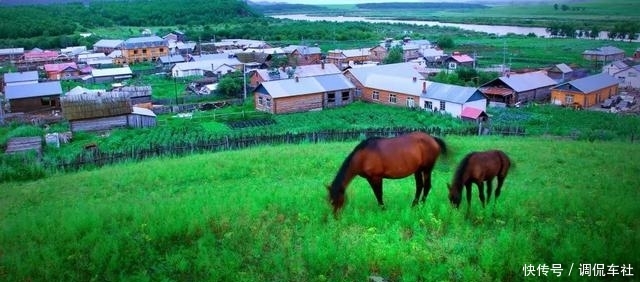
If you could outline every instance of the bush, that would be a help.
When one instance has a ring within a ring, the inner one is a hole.
[[[40,179],[46,176],[45,170],[38,160],[37,152],[33,151],[29,151],[29,152],[13,154],[4,154],[0,155],[0,182],[25,181]]]

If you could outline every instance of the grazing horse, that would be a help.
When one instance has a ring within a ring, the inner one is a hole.
[[[329,198],[333,208],[334,216],[343,207],[345,200],[345,190],[354,177],[361,176],[368,181],[380,206],[384,208],[382,184],[383,179],[399,179],[414,174],[416,183],[416,191],[413,205],[417,204],[422,193],[422,202],[424,202],[431,188],[431,174],[436,161],[440,153],[446,154],[446,145],[442,139],[434,137],[422,132],[414,132],[392,138],[383,138],[375,137],[369,138],[359,143],[343,162],[337,174],[329,187]]]
[[[453,184],[448,184],[449,192],[449,198],[451,202],[456,208],[460,205],[463,186],[466,187],[467,200],[469,209],[471,202],[471,194],[472,184],[475,183],[478,187],[480,200],[484,209],[485,204],[484,185],[485,181],[487,185],[487,203],[489,202],[492,190],[492,180],[497,176],[497,186],[495,192],[495,201],[500,196],[501,189],[509,169],[511,165],[511,161],[505,153],[499,150],[491,150],[482,152],[473,152],[466,155],[460,163],[453,177]]]

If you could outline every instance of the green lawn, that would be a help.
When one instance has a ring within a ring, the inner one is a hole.
[[[566,141],[550,138],[444,137],[451,152],[448,160],[439,160],[434,171],[433,188],[425,205],[410,208],[414,190],[413,178],[384,181],[386,210],[380,210],[366,181],[357,177],[347,190],[348,202],[339,220],[332,218],[324,186],[331,181],[343,159],[356,146],[354,142],[265,147],[241,151],[195,155],[179,159],[164,158],[54,176],[36,181],[0,184],[0,281],[17,281],[364,281],[372,274],[398,281],[592,281],[579,275],[580,264],[630,265],[638,270],[640,246],[639,195],[640,151],[636,143]],[[507,152],[516,165],[507,179],[500,199],[483,210],[474,189],[471,210],[466,214],[466,203],[457,211],[448,204],[446,188],[456,164],[468,151],[499,147]],[[524,277],[523,267],[561,264],[564,277]],[[611,280],[631,281],[620,276],[608,276]]]

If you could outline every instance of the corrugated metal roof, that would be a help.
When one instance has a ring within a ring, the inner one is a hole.
[[[304,77],[321,75],[342,73],[334,64],[327,63],[321,64],[303,65],[295,67],[294,75],[300,77]]]
[[[423,88],[428,87],[431,82],[420,79],[422,76],[417,77],[416,81],[413,81],[413,77],[409,78],[400,76],[390,76],[390,75],[374,73],[367,76],[366,80],[361,83],[369,88],[387,91],[397,93],[411,95],[419,97],[422,93]],[[370,68],[362,68],[366,70]]]
[[[624,50],[618,48],[613,46],[605,46],[591,50],[587,50],[583,52],[583,54],[594,55],[611,55],[623,53],[624,55]]]
[[[551,87],[557,84],[555,81],[542,72],[532,72],[520,74],[511,74],[508,76],[504,76],[497,78],[508,86],[517,92],[523,92],[535,89],[547,87]]]
[[[24,48],[3,48],[5,49],[0,49],[0,54],[1,56],[16,55],[22,55],[24,52]]]
[[[461,113],[461,117],[471,118],[472,119],[476,119],[482,115],[484,112],[486,116],[486,114],[483,110],[472,107],[464,107]]]
[[[473,87],[467,87],[455,85],[439,83],[435,82],[430,82],[427,87],[427,90],[425,94],[422,94],[422,97],[432,99],[443,101],[451,102],[459,104],[463,104],[469,101],[469,99],[473,96],[477,89]]]
[[[8,100],[15,99],[27,98],[47,96],[60,95],[62,94],[62,90],[60,81],[49,81],[51,82],[35,83],[31,84],[9,85],[5,86],[5,96]]]
[[[109,76],[128,75],[132,75],[132,70],[128,67],[119,67],[121,68],[116,68],[96,69],[92,69],[92,76],[95,77],[105,77]]]
[[[224,58],[226,59],[211,60],[201,61],[197,61],[178,63],[174,66],[172,70],[202,70],[213,71],[222,65],[226,65],[233,66],[241,65],[242,63],[235,58]]]
[[[344,89],[352,89],[356,87],[342,74],[334,74],[332,75],[327,75],[319,76],[277,80],[264,82],[260,85],[266,90],[268,94],[274,98],[288,97],[333,91]]]
[[[365,86],[367,87],[369,86],[365,83],[369,80],[367,78],[372,75],[382,75],[388,77],[406,78],[410,83],[414,77],[421,79],[424,77],[416,70],[415,64],[411,63],[397,63],[395,64],[386,64],[360,68],[352,68],[347,71],[353,75],[353,76]]]
[[[125,41],[121,40],[105,39],[102,39],[98,41],[92,46],[95,48],[116,48]]]
[[[77,64],[75,62],[71,62],[69,63],[49,64],[45,64],[44,67],[45,71],[48,72],[58,72],[63,71],[68,68],[71,68],[77,70],[78,68]]]
[[[562,64],[558,64],[555,66],[560,72],[565,73],[569,73],[573,71],[569,66],[564,63],[560,63]]]
[[[28,71],[26,72],[21,72],[5,73],[4,76],[4,82],[7,83],[12,83],[30,81],[38,81],[39,76],[37,71]]]
[[[168,42],[165,40],[157,36],[149,36],[145,37],[140,37],[130,38],[126,40],[122,43],[122,47],[127,49],[134,48],[152,47],[161,46],[168,46]]]
[[[584,93],[590,93],[619,83],[617,79],[605,73],[602,73],[578,79],[564,83],[553,88],[562,89],[567,89],[572,87]]]

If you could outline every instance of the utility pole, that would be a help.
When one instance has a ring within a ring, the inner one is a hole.
[[[506,41],[503,41],[503,57],[502,70],[502,74],[503,76],[505,72],[506,56]]]
[[[246,65],[247,64],[243,63],[243,96],[243,103],[244,103],[247,97],[247,93],[246,88],[247,90],[246,77]]]

